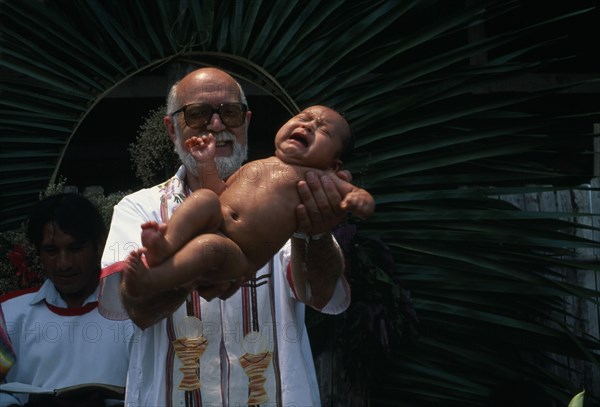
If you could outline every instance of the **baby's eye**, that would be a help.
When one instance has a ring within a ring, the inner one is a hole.
[[[318,126],[317,129],[321,132],[328,137],[331,137],[331,133],[330,132],[326,127],[322,126]]]

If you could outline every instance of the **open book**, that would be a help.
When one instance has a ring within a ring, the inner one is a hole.
[[[93,393],[99,393],[103,399],[107,399],[124,400],[125,388],[121,386],[99,383],[87,383],[75,385],[57,389],[47,389],[28,384],[14,382],[0,384],[0,392],[38,394],[53,394],[62,398],[73,399],[77,399]]]

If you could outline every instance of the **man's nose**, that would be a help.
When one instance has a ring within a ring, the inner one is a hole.
[[[208,129],[206,130],[211,130],[217,132],[218,132],[222,131],[226,129],[226,127],[222,121],[220,115],[217,113],[213,113],[206,127]]]
[[[65,270],[70,268],[72,264],[72,258],[71,254],[65,251],[63,251],[58,254],[57,259],[57,263],[56,265],[58,269]]]

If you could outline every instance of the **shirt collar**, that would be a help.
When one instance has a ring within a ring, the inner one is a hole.
[[[44,283],[31,300],[29,304],[34,305],[44,301],[54,306],[62,308],[68,308],[67,304],[62,297],[52,282],[48,278]],[[96,287],[95,291],[86,299],[82,305],[83,306],[89,303],[98,301],[98,293],[99,287]]]

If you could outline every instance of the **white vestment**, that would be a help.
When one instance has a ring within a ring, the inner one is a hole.
[[[291,250],[289,243],[264,267],[231,297],[224,301],[217,299],[207,302],[194,292],[188,297],[188,301],[171,316],[144,330],[136,329],[127,381],[126,406],[243,406],[248,405],[251,387],[253,396],[261,398],[260,406],[319,406],[320,400],[314,365],[304,320],[304,305],[295,299],[288,276]],[[146,221],[166,222],[170,215],[189,193],[183,183],[185,171],[182,166],[175,176],[163,184],[128,195],[115,207],[110,231],[102,261],[105,271],[100,296],[101,312],[112,318],[121,318],[126,316],[119,297],[119,264],[131,250],[140,247],[140,225]],[[172,342],[183,337],[190,324],[189,314],[197,317],[201,323],[203,349],[192,382],[197,379],[200,389],[183,391],[181,385],[183,363],[174,350]],[[348,307],[350,299],[349,288],[344,278],[340,278],[332,298],[322,312],[338,315]],[[265,366],[252,370],[253,374],[247,374],[240,359],[262,361],[264,356]]]
[[[130,320],[116,321],[103,318],[98,311],[98,289],[78,308],[69,308],[49,279],[37,290],[26,290],[5,295],[0,305],[4,314],[7,333],[16,356],[16,361],[9,371],[5,379],[7,383],[18,382],[52,390],[88,383],[99,383],[120,386],[125,386],[131,342],[135,326]],[[16,401],[11,395],[2,392],[0,405],[4,406]],[[18,403],[23,403],[28,399],[26,394],[14,395],[19,399]]]

